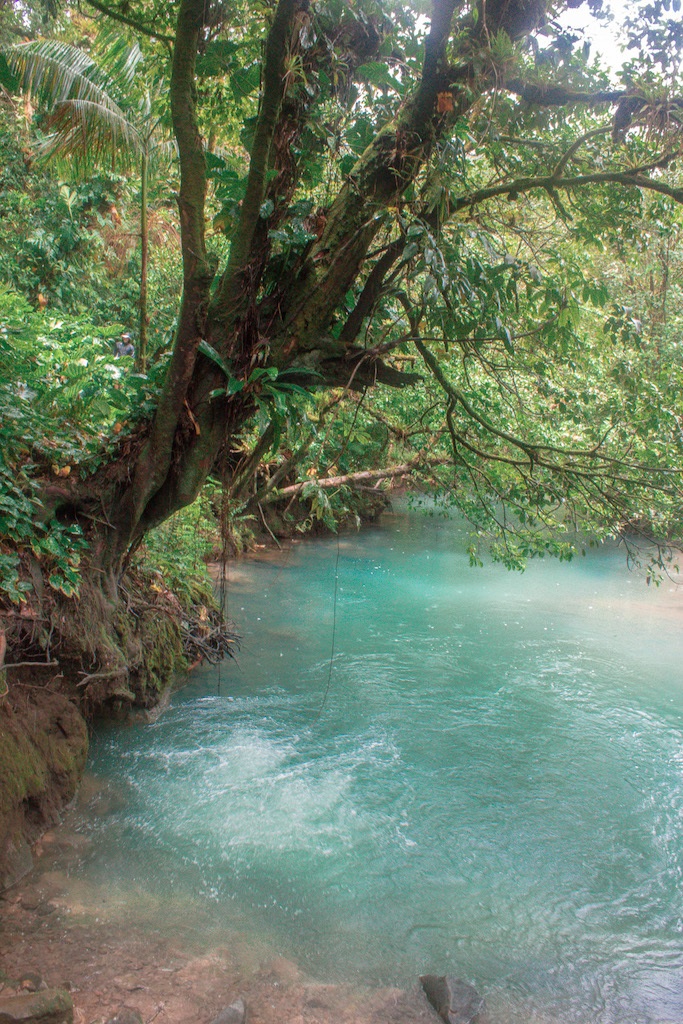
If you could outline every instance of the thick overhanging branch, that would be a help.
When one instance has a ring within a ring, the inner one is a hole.
[[[402,371],[383,361],[378,350],[352,347],[339,356],[333,355],[321,359],[320,364],[321,371],[328,386],[340,386],[353,390],[361,390],[379,383],[396,388],[401,388],[419,383],[422,379],[420,374]]]
[[[595,106],[618,103],[629,94],[623,89],[598,90],[590,92],[572,90],[565,87],[550,83],[538,84],[531,84],[518,79],[510,79],[504,82],[504,87],[507,91],[517,95],[528,103],[540,106],[569,106],[574,105]]]
[[[272,492],[267,499],[269,503],[288,497],[299,495],[308,488],[334,489],[344,486],[364,484],[405,476],[422,471],[426,471],[441,466],[448,465],[452,460],[448,458],[430,459],[417,457],[409,462],[390,467],[310,480],[291,485]]]
[[[601,106],[607,104],[628,104],[630,114],[636,113],[643,108],[648,106],[648,100],[643,96],[635,95],[632,91],[621,89],[610,89],[590,91],[573,90],[566,87],[551,83],[533,84],[517,79],[507,79],[503,87],[509,92],[517,95],[526,102],[537,106],[554,107],[584,106],[588,107]],[[683,98],[671,97],[666,100],[666,107],[671,110],[683,108]]]

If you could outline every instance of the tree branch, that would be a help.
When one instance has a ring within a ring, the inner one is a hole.
[[[389,244],[373,267],[368,276],[358,300],[354,308],[349,315],[339,336],[339,341],[344,344],[349,344],[353,342],[360,332],[363,323],[371,314],[377,301],[381,294],[387,274],[401,254],[406,244],[406,239],[402,234]]]
[[[448,124],[471,105],[471,94],[462,88],[447,120],[438,110],[437,95],[442,85],[446,47],[456,0],[435,0],[430,30],[426,39],[422,78],[416,90],[392,121],[382,129],[357,162],[328,212],[323,234],[311,247],[301,272],[281,304],[283,312],[282,325],[274,347],[281,347],[290,360],[292,343],[303,355],[319,346],[321,331],[327,327],[331,315],[357,275],[371,243],[385,222],[383,215],[398,199],[414,179],[432,151],[435,143]]]
[[[119,527],[121,544],[125,544],[143,515],[146,505],[164,483],[169,469],[175,436],[194,370],[199,343],[204,334],[204,320],[209,289],[216,267],[207,258],[204,233],[206,186],[207,181],[205,155],[196,117],[194,87],[196,55],[206,7],[203,0],[181,0],[173,57],[170,90],[172,119],[179,152],[181,180],[178,198],[183,264],[183,292],[172,355],[150,433],[137,460],[132,483],[119,507],[111,511],[110,516]]]
[[[627,95],[627,91],[619,89],[601,90],[590,92],[575,91],[553,84],[538,85],[527,83],[519,79],[509,79],[504,84],[504,88],[508,91],[517,95],[529,103],[542,106],[565,106],[575,104],[581,104],[592,106],[617,103]]]
[[[496,197],[505,196],[515,198],[519,195],[539,188],[548,191],[580,188],[588,185],[619,184],[625,187],[637,187],[659,192],[668,196],[678,203],[683,203],[683,188],[674,188],[647,176],[645,172],[665,166],[676,158],[676,154],[668,154],[659,160],[644,166],[627,171],[615,171],[599,172],[571,177],[556,177],[555,174],[535,177],[521,178],[505,184],[482,189],[460,197],[454,202],[451,208],[454,213]]]
[[[274,20],[267,39],[263,75],[263,92],[250,159],[245,196],[241,206],[240,220],[232,240],[229,260],[212,305],[212,319],[224,325],[234,318],[245,297],[243,274],[249,261],[260,212],[265,195],[268,171],[271,161],[271,148],[283,99],[285,64],[292,24],[299,0],[279,0]]]
[[[153,27],[145,25],[141,22],[123,13],[119,10],[113,9],[98,0],[85,0],[85,2],[99,12],[114,20],[127,26],[144,35],[164,42],[173,43],[174,37],[165,33],[156,31]]]
[[[374,470],[369,470],[336,476],[305,481],[281,489],[268,496],[268,503],[287,497],[295,496],[299,494],[307,487],[311,485],[325,489],[332,489],[347,485],[394,478],[406,475],[420,468],[428,469],[448,464],[453,460],[449,458],[431,459],[424,460],[418,457],[411,461],[396,466]]]

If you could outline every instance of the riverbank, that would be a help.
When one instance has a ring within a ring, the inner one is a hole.
[[[218,937],[201,920],[200,912],[181,902],[164,910],[170,926],[162,933],[154,924],[160,908],[141,900],[133,913],[129,900],[118,901],[114,892],[77,881],[80,866],[88,855],[88,838],[70,829],[69,815],[62,826],[45,834],[35,848],[35,866],[30,876],[0,897],[0,961],[4,975],[18,980],[29,975],[43,980],[48,987],[66,989],[73,999],[75,1024],[100,1024],[125,1010],[137,1011],[146,1024],[210,1024],[224,1008],[241,998],[246,1005],[249,1024],[425,1024],[436,1019],[417,983],[411,992],[396,988],[360,989],[352,986],[325,984],[305,976],[294,962],[236,930],[228,943],[224,932]],[[0,984],[0,998],[14,991],[10,983]]]

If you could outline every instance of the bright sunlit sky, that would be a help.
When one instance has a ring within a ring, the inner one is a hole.
[[[606,4],[615,19],[607,23],[596,20],[585,5],[575,9],[568,10],[558,19],[563,26],[585,33],[585,38],[592,43],[591,56],[599,55],[603,57],[605,63],[613,68],[619,68],[625,60],[621,47],[620,29],[629,7],[629,0],[606,0]]]

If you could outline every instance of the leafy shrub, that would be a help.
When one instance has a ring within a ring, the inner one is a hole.
[[[86,540],[78,524],[67,526],[50,516],[37,497],[38,481],[46,477],[63,478],[77,472],[84,477],[96,470],[106,456],[105,437],[114,437],[133,427],[132,417],[124,418],[132,407],[140,417],[151,409],[155,394],[155,381],[132,372],[132,360],[114,359],[112,339],[122,328],[116,325],[97,331],[85,317],[59,319],[34,311],[24,298],[0,285],[0,528],[0,593],[14,603],[20,602],[32,587],[20,573],[22,556],[30,553],[42,563],[49,585],[70,597],[77,593],[80,580],[78,568]]]
[[[180,510],[166,522],[148,534],[136,557],[136,566],[145,573],[158,576],[156,587],[171,590],[187,610],[195,605],[213,606],[214,602],[213,584],[207,568],[207,562],[215,551],[219,532],[219,526],[209,493],[205,491],[195,503]]]

